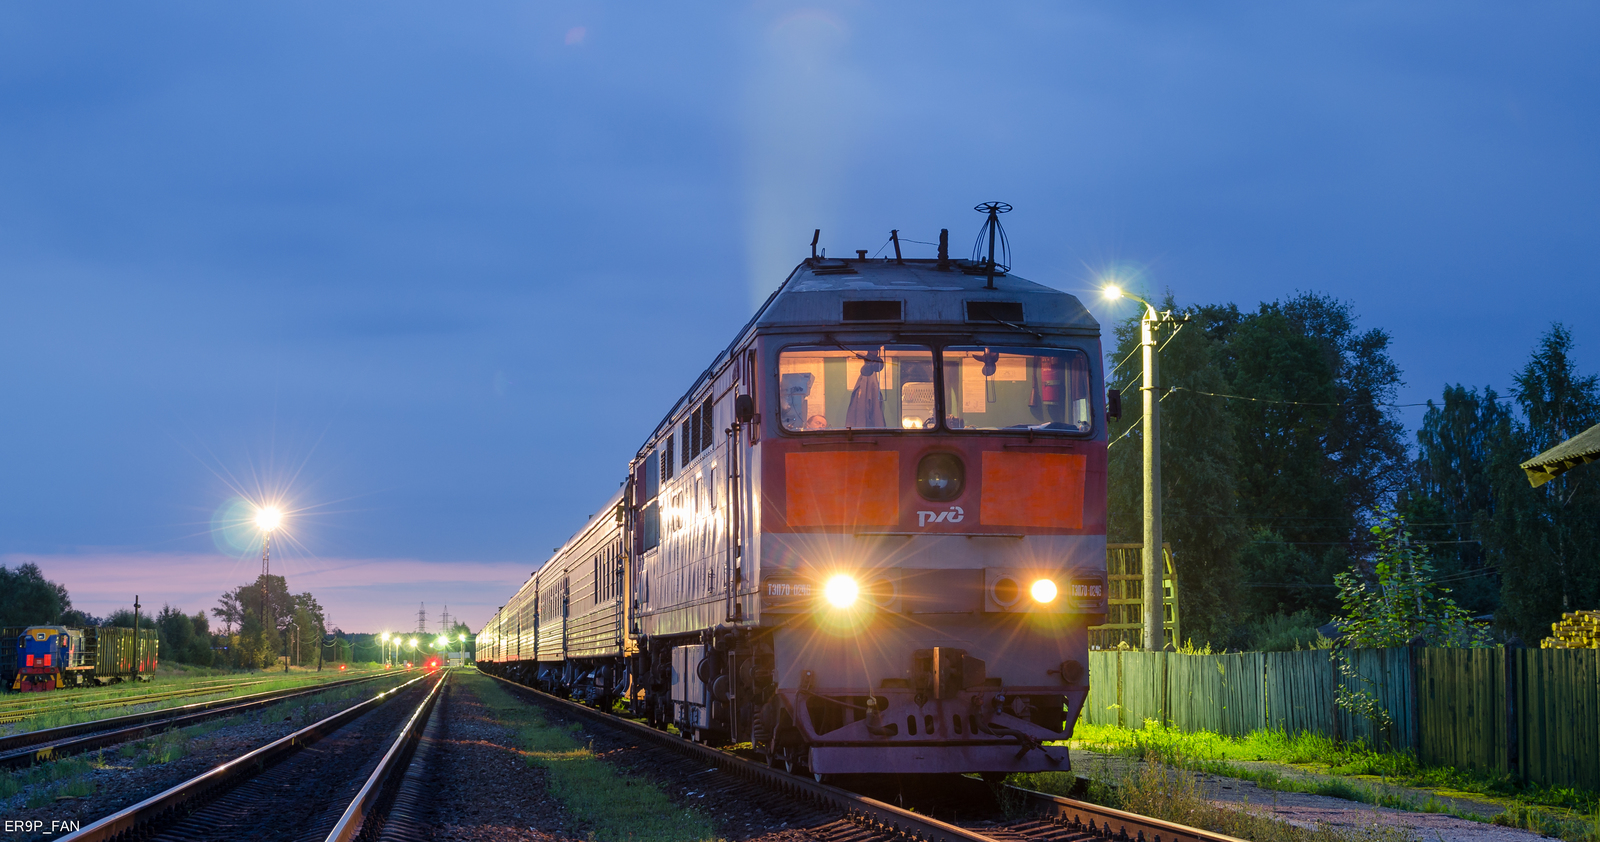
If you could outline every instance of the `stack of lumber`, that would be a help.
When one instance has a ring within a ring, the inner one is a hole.
[[[1541,642],[1541,648],[1554,649],[1600,649],[1600,611],[1578,611],[1576,612],[1564,612],[1562,620],[1552,624],[1552,635]]]

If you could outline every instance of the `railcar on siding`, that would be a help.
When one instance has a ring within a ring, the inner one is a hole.
[[[989,283],[990,264],[946,259],[808,259],[798,266],[648,437],[627,468],[621,491],[534,573],[479,634],[479,668],[606,706],[620,700],[652,722],[696,738],[750,742],[776,763],[812,773],[1007,772],[1067,769],[1066,750],[1043,743],[1068,737],[1087,695],[1087,630],[1105,617],[1106,430],[1099,326],[1075,297],[1000,271]]]

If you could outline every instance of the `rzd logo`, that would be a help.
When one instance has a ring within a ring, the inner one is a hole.
[[[919,527],[924,527],[928,524],[944,522],[951,523],[960,523],[964,518],[964,510],[958,506],[952,506],[950,510],[941,512],[925,511],[918,511]]]

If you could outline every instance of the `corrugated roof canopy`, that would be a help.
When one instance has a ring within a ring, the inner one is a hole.
[[[1520,465],[1527,475],[1532,486],[1537,487],[1579,465],[1600,460],[1600,423],[1525,462]]]

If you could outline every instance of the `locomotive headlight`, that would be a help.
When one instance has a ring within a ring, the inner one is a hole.
[[[1043,578],[1037,580],[1031,585],[1030,594],[1035,601],[1042,604],[1050,603],[1058,596],[1058,590],[1056,584],[1051,579]]]
[[[828,579],[824,587],[824,596],[828,603],[837,608],[847,608],[855,603],[859,595],[859,587],[855,579],[848,575],[840,574]]]

